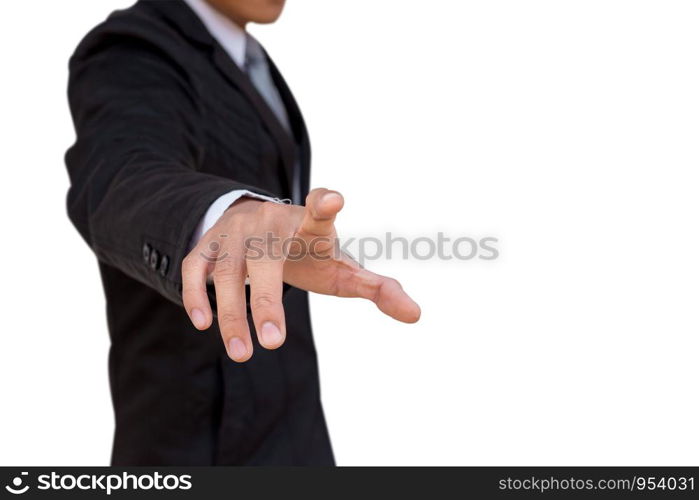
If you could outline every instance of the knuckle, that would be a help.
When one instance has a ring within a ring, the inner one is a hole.
[[[312,205],[314,201],[319,195],[320,191],[324,188],[318,188],[311,190],[306,197],[306,206],[308,207]]]
[[[217,263],[213,271],[213,278],[215,283],[231,283],[242,279],[242,271],[240,267],[229,260],[225,260]]]
[[[239,233],[246,224],[247,215],[243,213],[234,213],[229,216],[227,226],[233,234]]]
[[[202,293],[206,293],[206,291],[203,287],[195,285],[187,284],[183,284],[182,293],[183,297],[190,297],[194,298],[198,295],[201,295]]]
[[[219,312],[218,318],[220,329],[229,332],[233,330],[240,329],[244,328],[247,324],[247,320],[246,316],[233,312],[227,312],[221,313]]]
[[[197,279],[195,280],[190,280],[185,283],[183,281],[183,291],[185,290],[191,293],[201,293],[206,294],[210,281]]]
[[[269,308],[275,305],[276,301],[272,293],[266,292],[258,292],[253,294],[251,298],[251,304],[253,308],[260,309],[264,309]]]
[[[193,268],[195,263],[193,253],[190,252],[182,261],[182,271],[185,272],[189,271]]]
[[[365,286],[369,293],[368,298],[376,303],[380,298],[382,289],[386,285],[387,281],[382,279],[372,280],[368,282]]]
[[[226,251],[224,251],[223,255],[218,258],[215,263],[214,272],[230,274],[236,272],[239,267],[239,263]]]
[[[392,287],[396,287],[401,288],[401,286],[398,280],[395,279],[390,277],[386,277],[385,280],[385,284],[388,286]]]
[[[219,288],[224,287],[228,287],[234,285],[237,279],[231,274],[225,273],[214,274],[213,278],[215,287]]]
[[[277,203],[269,201],[265,201],[258,206],[258,212],[263,219],[268,220],[272,219],[277,217],[282,209],[281,205]]]

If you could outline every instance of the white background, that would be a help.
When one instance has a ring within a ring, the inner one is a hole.
[[[698,464],[699,235],[697,230],[699,146],[699,5],[692,1],[365,1],[291,0],[277,25],[251,28],[279,64],[305,112],[314,147],[313,185],[340,189],[347,201],[338,226],[347,236],[376,235],[389,230],[398,235],[497,235],[501,257],[494,262],[375,261],[370,268],[399,278],[423,308],[423,319],[416,325],[401,325],[381,316],[371,303],[313,296],[312,311],[321,367],[323,400],[339,465],[574,465]],[[108,340],[102,292],[94,257],[67,220],[64,200],[68,182],[61,157],[74,138],[65,96],[68,57],[86,31],[126,1],[59,1],[7,2],[0,17],[0,82],[2,318],[0,344],[0,465],[109,464],[113,422],[107,375]]]

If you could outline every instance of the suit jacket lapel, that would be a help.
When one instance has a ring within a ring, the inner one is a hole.
[[[293,171],[296,154],[296,147],[293,140],[283,127],[272,111],[250,81],[248,77],[230,58],[219,44],[214,42],[213,57],[214,63],[227,79],[237,87],[256,109],[266,128],[278,146],[286,177],[287,185],[290,189],[293,176]],[[295,121],[290,117],[290,122]]]
[[[278,69],[272,60],[267,56],[273,80],[285,105],[289,118],[290,123],[298,146],[299,160],[301,171],[301,193],[305,197],[309,190],[311,153],[310,142],[306,126],[301,112],[294,97]]]

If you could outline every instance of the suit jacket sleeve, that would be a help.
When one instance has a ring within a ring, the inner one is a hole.
[[[117,268],[133,278],[150,286],[171,300],[181,304],[181,261],[187,252],[189,240],[196,226],[212,202],[223,194],[235,189],[246,189],[265,194],[264,190],[198,171],[203,145],[201,120],[195,91],[188,80],[186,69],[179,66],[162,48],[143,38],[119,35],[87,36],[71,59],[68,92],[71,111],[76,130],[76,141],[65,156],[71,183],[68,198],[69,217],[101,262]]]

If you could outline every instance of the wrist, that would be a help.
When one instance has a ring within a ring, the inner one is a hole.
[[[239,198],[226,208],[223,214],[228,214],[248,212],[254,210],[266,201],[245,196]]]

